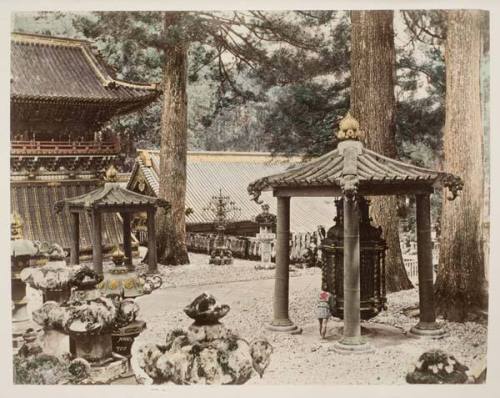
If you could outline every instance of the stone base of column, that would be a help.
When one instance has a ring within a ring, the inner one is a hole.
[[[282,332],[292,334],[300,334],[302,333],[302,329],[289,320],[281,320],[277,321],[275,320],[265,326],[267,330],[278,332]]]
[[[439,323],[435,322],[420,322],[409,330],[409,334],[414,336],[423,338],[440,339],[446,337],[448,333],[444,329]]]
[[[345,337],[333,344],[333,351],[337,353],[346,355],[353,354],[360,354],[371,353],[375,352],[374,347],[370,344],[362,337]]]

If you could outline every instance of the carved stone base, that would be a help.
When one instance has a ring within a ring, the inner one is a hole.
[[[111,334],[108,333],[104,334],[97,334],[75,333],[70,331],[73,346],[70,349],[71,353],[76,357],[80,357],[85,359],[91,363],[93,363],[97,366],[107,362],[108,358],[111,358],[112,352],[112,341]]]
[[[367,342],[364,338],[360,336],[361,337],[345,337],[335,343],[333,347],[333,351],[337,353],[346,355],[353,354],[360,354],[371,353],[376,352],[372,345]]]
[[[447,336],[447,332],[444,329],[439,323],[435,322],[420,322],[409,330],[409,334],[420,338],[441,339]]]
[[[278,332],[282,332],[292,334],[300,334],[302,333],[302,329],[289,320],[278,320],[280,321],[273,320],[273,321],[265,326],[267,330]]]
[[[255,265],[255,269],[258,270],[274,270],[276,267],[275,263],[269,262],[271,263],[262,263]]]
[[[42,347],[44,353],[58,357],[59,357],[70,352],[69,336],[61,331],[55,330],[45,330],[41,338]]]
[[[107,384],[112,381],[124,376],[128,372],[129,368],[127,358],[124,357],[117,354],[113,353],[113,355],[107,363],[100,365],[95,364],[91,364],[90,371],[90,376],[81,384]]]

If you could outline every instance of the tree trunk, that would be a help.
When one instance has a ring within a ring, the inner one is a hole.
[[[395,56],[393,22],[393,11],[351,11],[352,36],[351,65],[351,109],[354,117],[360,122],[360,126],[367,134],[366,146],[375,151],[393,158],[397,158],[397,153],[395,141],[395,123],[396,103],[394,94],[395,74]],[[398,231],[399,219],[397,213],[397,199],[393,197],[377,197],[372,199],[371,212],[375,223],[382,226],[385,239],[389,247],[386,260],[386,285],[388,291],[396,291],[413,288],[403,264]]]
[[[464,179],[464,189],[460,196],[453,201],[443,200],[439,268],[436,284],[437,313],[452,321],[462,321],[486,304],[486,295],[483,289],[485,281],[484,260],[481,237],[483,201],[483,132],[480,97],[480,62],[481,52],[480,21],[481,13],[477,11],[463,10],[448,11],[447,19],[446,62],[446,116],[444,138],[444,170],[460,176]]]
[[[159,183],[159,197],[167,200],[171,206],[170,210],[165,213],[162,209],[158,214],[158,259],[160,263],[175,265],[189,263],[186,245],[185,214],[187,141],[187,95],[186,91],[187,67],[187,50],[188,44],[180,34],[177,40],[170,41],[165,45],[164,88],[164,97],[162,110]],[[165,33],[178,28],[182,18],[182,12],[166,12],[164,21]]]

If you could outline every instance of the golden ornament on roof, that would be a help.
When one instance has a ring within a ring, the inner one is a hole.
[[[118,172],[114,165],[111,165],[107,170],[105,174],[105,180],[108,182],[116,182],[117,180],[117,176]]]
[[[360,126],[358,121],[348,112],[344,118],[340,121],[339,126],[339,130],[337,133],[337,139],[341,141],[346,140],[355,140],[359,141],[364,140],[365,136],[364,132],[360,130]]]
[[[11,238],[12,240],[16,240],[23,239],[22,231],[23,225],[22,219],[21,219],[20,215],[16,212],[15,212],[11,214]]]

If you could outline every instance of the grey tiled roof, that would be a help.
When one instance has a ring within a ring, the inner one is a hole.
[[[283,172],[273,173],[258,178],[248,186],[248,192],[257,200],[263,191],[282,188],[335,187],[344,191],[349,190],[355,191],[360,190],[366,195],[370,195],[376,188],[378,193],[391,194],[393,189],[396,185],[401,189],[407,189],[409,194],[423,187],[447,186],[455,197],[463,184],[460,178],[449,173],[419,167],[386,157],[364,147],[362,143],[358,141],[349,140],[339,143],[338,148],[324,155],[305,164],[301,164]]]
[[[136,193],[125,188],[122,183],[116,182],[106,182],[103,186],[99,187],[92,191],[81,195],[64,199],[55,203],[54,207],[57,211],[61,211],[65,206],[71,209],[86,209],[113,208],[117,206],[125,207],[144,206],[165,206],[168,204],[164,200]]]
[[[26,100],[68,102],[88,102],[140,104],[145,104],[158,97],[159,91],[154,85],[130,83],[118,80],[112,77],[103,61],[97,58],[91,49],[90,43],[86,41],[37,35],[13,33],[11,43],[11,99],[16,100]]]
[[[221,188],[224,195],[228,195],[241,210],[238,220],[252,220],[262,211],[260,205],[251,200],[247,192],[247,187],[249,183],[257,178],[273,173],[282,172],[288,169],[294,162],[273,159],[268,153],[195,152],[188,152],[187,161],[187,181],[186,206],[191,208],[195,211],[185,219],[188,224],[211,223],[213,219],[211,215],[203,210],[213,195],[217,195]],[[291,231],[296,232],[310,232],[315,231],[318,225],[332,225],[335,212],[333,198],[293,198],[291,202]],[[158,171],[159,167],[159,151],[144,151],[149,155],[146,162],[143,157],[139,156],[134,167],[129,184],[131,186],[138,173],[142,173],[147,184],[157,196],[159,189]],[[262,197],[270,206],[270,212],[276,214],[276,200],[271,193],[265,193]]]

